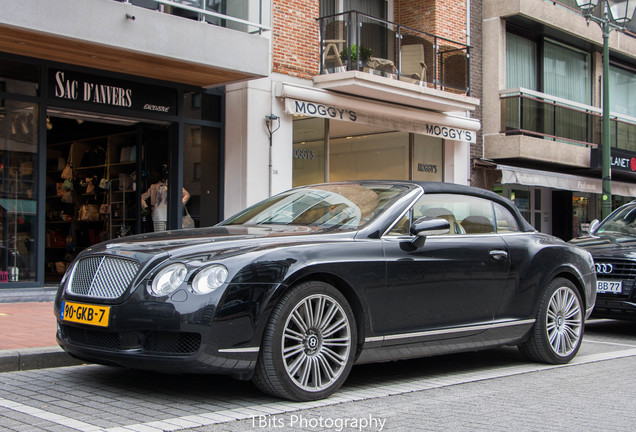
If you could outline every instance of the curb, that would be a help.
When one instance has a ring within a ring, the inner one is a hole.
[[[72,357],[59,347],[48,347],[28,348],[17,350],[0,350],[0,373],[5,372],[23,371],[27,370],[68,366],[74,366],[86,363]]]

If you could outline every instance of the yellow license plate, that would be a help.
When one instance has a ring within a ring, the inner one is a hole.
[[[102,306],[83,304],[63,301],[61,308],[61,320],[91,325],[106,327],[109,325],[109,318],[110,306]]]

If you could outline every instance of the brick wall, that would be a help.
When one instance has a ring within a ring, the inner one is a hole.
[[[466,43],[466,0],[395,0],[395,21],[401,24],[442,37],[458,42]]]
[[[273,71],[302,78],[310,78],[319,74],[319,28],[316,19],[319,15],[319,0],[273,0]]]
[[[471,37],[470,44],[471,48],[470,55],[470,88],[470,95],[480,100],[483,98],[483,88],[482,84],[483,80],[482,67],[482,20],[483,22],[482,8],[483,0],[471,0]],[[483,153],[483,147],[482,132],[478,130],[477,135],[476,143],[471,145],[471,160],[474,158],[481,158]],[[480,104],[472,114],[474,118],[482,119],[482,108]]]

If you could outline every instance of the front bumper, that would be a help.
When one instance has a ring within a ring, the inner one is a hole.
[[[611,295],[604,294],[606,295],[597,295],[596,304],[592,316],[594,318],[634,319],[636,319],[636,303],[624,298],[617,298]]]
[[[71,355],[87,362],[172,373],[203,373],[243,375],[252,373],[258,357],[259,340],[256,329],[256,309],[251,301],[234,302],[232,306],[218,308],[219,298],[189,295],[177,292],[171,297],[180,300],[160,299],[148,295],[142,283],[127,299],[120,303],[98,301],[90,298],[80,298],[59,292],[54,307],[58,323],[57,340],[60,346]],[[92,305],[109,306],[110,318],[106,327],[77,323],[62,319],[59,312],[63,301]],[[240,287],[234,287],[236,291],[241,291]]]

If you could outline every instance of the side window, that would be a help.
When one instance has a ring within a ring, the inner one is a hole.
[[[518,224],[513,215],[508,209],[499,204],[495,203],[495,210],[497,225],[497,232],[500,233],[512,232],[516,232],[520,231]]]
[[[428,194],[423,196],[415,203],[411,209],[394,227],[388,234],[394,236],[400,236],[409,235],[410,223],[422,217],[439,218],[446,219],[450,225],[450,230],[447,235],[480,234],[495,233],[495,219],[502,232],[518,231],[518,227],[512,214],[502,206],[495,204],[490,200],[478,197],[458,194]],[[500,207],[496,220],[493,205]]]
[[[404,216],[400,220],[387,234],[390,236],[405,236],[410,234],[410,216],[409,218],[411,212],[409,212]]]

